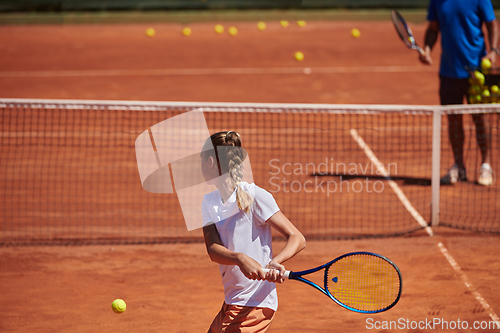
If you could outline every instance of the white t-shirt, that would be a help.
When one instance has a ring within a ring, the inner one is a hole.
[[[236,200],[236,191],[234,191],[228,200],[223,204],[219,189],[206,195],[205,195],[202,204],[202,216],[204,225],[214,222],[223,244],[229,251],[244,253],[257,261],[264,267],[273,259],[271,226],[266,221],[280,210],[271,193],[255,185],[243,182],[239,185],[246,192],[251,195],[254,201],[248,214],[239,209]],[[265,281],[251,280],[244,276],[239,267],[235,265],[220,265],[220,272],[224,287],[225,303],[232,305],[269,308],[276,311],[278,306],[277,294],[275,283]]]

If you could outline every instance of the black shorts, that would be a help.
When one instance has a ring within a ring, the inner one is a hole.
[[[464,97],[468,103],[468,92],[469,84],[468,79],[457,79],[440,76],[440,82],[439,91],[440,101],[441,105],[464,104]]]

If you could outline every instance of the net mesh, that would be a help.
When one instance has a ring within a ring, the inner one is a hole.
[[[494,104],[480,109],[475,106],[467,106],[459,108],[449,108],[445,110],[446,114],[443,118],[442,129],[441,170],[443,175],[455,163],[451,140],[460,140],[454,132],[449,132],[450,123],[454,121],[452,118],[448,119],[449,115],[462,117],[464,136],[463,140],[464,162],[468,181],[456,183],[452,186],[440,186],[440,225],[444,225],[464,229],[500,233],[500,188],[497,177],[500,173],[500,108]],[[493,173],[493,184],[489,186],[478,185],[479,171],[483,161],[483,157],[479,143],[483,140],[487,142]],[[479,111],[488,111],[484,116],[484,124],[487,128],[485,137],[477,136],[477,127],[472,116],[477,116]]]
[[[424,106],[371,106],[203,103],[0,100],[0,143],[1,155],[0,182],[2,189],[0,196],[0,244],[52,244],[147,243],[181,241],[199,241],[203,238],[200,230],[187,231],[177,194],[151,193],[144,190],[139,176],[134,143],[140,134],[158,123],[197,108],[202,107],[209,133],[232,129],[239,132],[250,159],[254,182],[272,193],[285,215],[309,238],[354,238],[396,235],[411,232],[422,228],[394,192],[379,167],[353,137],[353,130],[366,143],[414,208],[427,223],[431,223],[432,121],[433,108]],[[500,188],[497,182],[488,187],[477,185],[474,172],[481,164],[477,146],[470,137],[474,138],[473,126],[467,114],[464,118],[467,139],[465,144],[469,181],[441,188],[441,225],[500,233]],[[500,171],[497,161],[499,154],[499,116],[496,110],[484,108],[490,118],[492,161],[495,175]],[[445,173],[452,160],[451,148],[448,141],[446,115],[443,115],[441,172]],[[189,141],[192,134],[187,131],[180,136]]]
[[[326,274],[328,291],[341,303],[357,310],[368,312],[376,312],[386,309],[394,304],[398,299],[400,294],[401,280],[399,273],[392,264],[377,256],[366,254],[355,254],[344,257],[328,268]]]

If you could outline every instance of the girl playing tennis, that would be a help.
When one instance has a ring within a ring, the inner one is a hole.
[[[205,195],[202,204],[203,230],[206,247],[211,260],[219,264],[225,295],[225,299],[222,308],[212,323],[208,332],[266,332],[270,326],[278,304],[275,282],[282,283],[285,270],[283,263],[305,248],[305,238],[280,210],[271,194],[253,183],[242,182],[243,174],[243,161],[247,154],[241,146],[240,135],[234,131],[214,133],[205,143],[201,155],[201,167],[206,183],[217,186],[217,190]],[[288,240],[278,255],[273,257],[271,228],[275,229]],[[266,274],[262,268],[274,268]]]

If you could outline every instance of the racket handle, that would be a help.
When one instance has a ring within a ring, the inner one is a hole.
[[[289,279],[289,274],[290,276],[291,271],[285,271],[284,276],[284,278]],[[268,274],[266,273],[272,270],[271,269],[263,268],[264,273]]]

